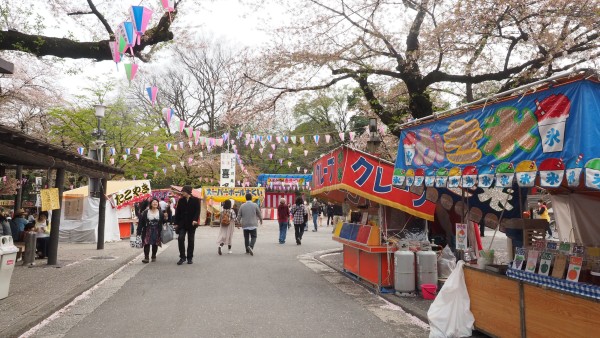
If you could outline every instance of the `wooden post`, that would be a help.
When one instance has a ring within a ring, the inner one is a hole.
[[[103,177],[100,181],[100,191],[99,212],[97,234],[97,250],[103,250],[104,248],[105,219],[106,202],[107,184],[107,179]]]
[[[52,210],[51,229],[48,251],[48,265],[57,265],[57,256],[59,236],[60,224],[61,213],[61,209]],[[55,187],[58,188],[59,198],[59,204],[62,209],[63,203],[63,196],[65,176],[65,168],[57,168],[56,174]]]
[[[17,193],[15,198],[14,211],[14,215],[20,208],[21,210],[22,202],[22,186],[21,182],[22,176],[22,171],[23,167],[19,164],[16,169],[16,179],[20,182],[18,183],[19,188],[17,189]]]

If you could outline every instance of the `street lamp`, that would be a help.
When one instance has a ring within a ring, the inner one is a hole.
[[[368,128],[369,126],[370,137],[368,141],[367,142],[367,151],[372,154],[377,154],[380,143],[381,144],[382,140],[378,133],[377,124],[377,118],[370,118]]]
[[[94,106],[95,112],[95,116],[97,119],[97,128],[93,130],[92,135],[95,139],[93,142],[95,148],[90,151],[91,158],[103,163],[103,147],[105,143],[104,137],[106,133],[105,129],[101,129],[101,121],[105,115],[106,105],[98,104]],[[94,197],[100,197],[101,193],[100,180],[99,178],[90,178],[90,195]]]

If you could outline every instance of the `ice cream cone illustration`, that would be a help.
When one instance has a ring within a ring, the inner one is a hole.
[[[493,184],[495,175],[494,174],[494,167],[492,166],[488,166],[490,167],[485,167],[480,170],[479,169],[478,182],[478,186],[482,188],[489,188]]]
[[[404,183],[406,175],[406,170],[404,169],[397,168],[394,170],[393,177],[393,183],[392,181],[393,186],[397,187],[401,187]]]
[[[559,187],[561,184],[564,176],[565,166],[562,159],[556,158],[550,158],[541,162],[539,167],[540,175],[540,186],[545,187]]]
[[[406,186],[410,187],[411,186],[413,185],[414,181],[414,174],[415,174],[413,169],[408,169],[406,172]]]
[[[595,158],[588,161],[585,166],[585,186],[596,189],[600,189],[600,158]]]
[[[408,132],[405,137],[403,141],[404,157],[405,161],[405,165],[412,165],[412,163],[416,154],[415,150],[417,141],[415,132]]]
[[[570,187],[578,187],[580,184],[580,180],[583,164],[583,154],[581,154],[577,157],[567,162],[566,171],[565,173],[567,181],[567,185]]]
[[[451,188],[458,188],[459,186],[461,181],[462,171],[459,167],[454,167],[450,169],[448,176],[449,176],[448,183],[448,187]]]
[[[529,160],[524,160],[519,163],[516,167],[516,177],[518,185],[522,187],[532,187],[535,185],[535,181],[537,174],[537,167],[535,161]]]
[[[440,187],[444,188],[447,186],[448,174],[448,169],[444,168],[439,168],[436,173],[436,177],[435,182],[436,187]]]
[[[423,184],[425,176],[425,170],[421,168],[415,170],[414,185],[415,186],[420,186]]]
[[[511,187],[513,182],[515,170],[513,164],[508,162],[504,162],[499,165],[496,170],[496,187]]]
[[[462,179],[461,186],[464,188],[470,188],[474,186],[477,181],[477,177],[478,171],[476,167],[474,166],[468,166],[463,169],[462,174]]]
[[[569,116],[571,103],[568,97],[562,94],[552,94],[541,101],[535,100],[536,108],[535,113],[538,123],[538,128],[542,141],[542,148],[544,153],[546,153],[562,151],[564,145],[565,137],[564,133],[566,122]]]

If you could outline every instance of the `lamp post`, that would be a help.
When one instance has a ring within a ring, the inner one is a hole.
[[[106,200],[106,188],[107,182],[106,178],[94,178],[90,180],[90,185],[92,196],[100,198],[99,205],[99,211],[97,237],[97,249],[100,250],[104,249],[105,216]],[[94,159],[98,160],[101,163],[103,163],[103,149],[105,142],[104,138],[106,131],[101,128],[101,121],[105,114],[106,107],[101,104],[94,105],[95,111],[95,116],[97,119],[97,128],[93,131],[92,136],[96,138],[94,142],[95,154]]]

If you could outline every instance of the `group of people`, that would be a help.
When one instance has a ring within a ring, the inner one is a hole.
[[[192,186],[184,186],[181,191],[181,195],[174,209],[174,215],[166,209],[161,210],[159,199],[152,199],[146,208],[141,207],[136,234],[141,237],[144,251],[143,263],[155,262],[158,247],[162,245],[162,231],[165,224],[172,221],[178,237],[179,260],[176,264],[180,265],[184,263],[193,264],[195,240],[195,231],[199,225],[200,207],[200,200],[192,195]],[[241,227],[243,230],[246,253],[253,256],[254,248],[257,238],[257,227],[262,224],[263,219],[258,205],[252,201],[253,197],[250,193],[245,195],[246,203],[241,205],[237,214],[232,208],[231,200],[224,201],[221,217],[220,232],[217,240],[219,256],[221,255],[224,244],[228,246],[229,253],[231,253],[233,231],[234,227]],[[187,236],[187,249],[185,244]]]
[[[312,214],[312,218],[314,229],[311,231],[318,232],[318,226],[322,226],[322,216],[324,213],[327,217],[326,226],[334,225],[334,220],[335,210],[334,205],[330,202],[326,204],[322,204],[318,200],[314,200],[309,209],[306,200],[305,202],[301,196],[297,197],[293,206],[289,206],[285,198],[281,198],[278,207],[278,220],[280,232],[279,237],[279,243],[284,245],[286,238],[288,229],[291,228],[291,220],[294,226],[296,244],[301,245],[302,238],[305,231],[308,231],[308,227],[309,215]]]
[[[41,211],[34,215],[30,215],[28,212],[21,208],[14,213],[14,218],[11,218],[7,210],[4,209],[0,210],[0,236],[12,236],[14,242],[24,242],[26,232],[35,234],[36,240],[36,246],[35,251],[38,258],[42,259],[48,257],[48,252],[50,232],[50,226],[49,215],[47,211]]]

